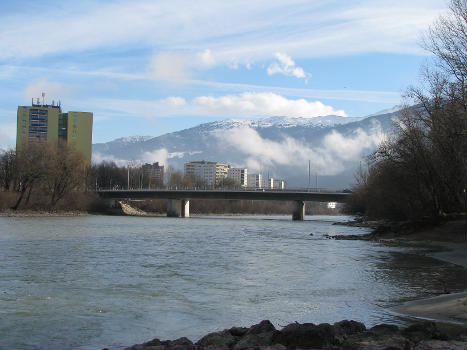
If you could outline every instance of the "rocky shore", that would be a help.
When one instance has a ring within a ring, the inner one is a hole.
[[[406,242],[410,241],[417,242],[437,242],[466,243],[466,224],[465,217],[461,219],[448,221],[440,223],[424,222],[415,223],[407,222],[393,222],[365,221],[359,220],[347,222],[338,222],[333,225],[342,225],[360,227],[368,227],[373,229],[372,233],[360,235],[340,235],[328,236],[328,238],[347,240],[389,241],[395,241]]]
[[[317,325],[310,323],[292,323],[280,330],[276,329],[270,321],[265,320],[248,328],[242,327],[235,327],[207,334],[195,343],[185,337],[174,340],[164,340],[154,339],[145,343],[131,346],[125,350],[251,350],[255,349],[259,350],[332,349],[375,350],[379,349],[392,350],[436,350],[466,350],[466,345],[465,327],[441,325],[431,322],[416,323],[406,328],[400,328],[394,325],[382,324],[367,329],[363,323],[345,320],[330,325],[326,323]]]

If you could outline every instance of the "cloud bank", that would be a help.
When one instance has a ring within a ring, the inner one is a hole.
[[[284,116],[310,118],[329,115],[347,116],[344,110],[336,110],[332,106],[326,105],[319,101],[311,101],[304,99],[289,99],[276,93],[254,92],[249,92],[233,95],[226,95],[217,97],[211,96],[197,96],[190,101],[178,96],[173,96],[154,101],[124,100],[110,100],[102,99],[91,101],[89,107],[109,106],[109,109],[129,114],[142,116],[146,118],[165,117],[177,115],[190,116],[235,117],[240,117],[249,118],[253,117]]]
[[[201,96],[194,99],[191,103],[201,111],[209,115],[228,116],[242,116],[246,117],[261,116],[289,116],[310,118],[327,115],[337,115],[345,117],[348,115],[342,110],[335,110],[333,107],[326,105],[319,101],[310,102],[304,99],[288,99],[280,95],[273,93],[247,93],[236,95],[227,95],[219,97],[207,96]]]
[[[314,171],[323,176],[336,175],[346,170],[352,164],[360,160],[363,153],[371,151],[381,143],[385,136],[377,125],[376,126],[368,133],[361,129],[357,129],[353,134],[346,136],[334,130],[326,135],[319,146],[313,147],[302,141],[286,137],[279,141],[274,141],[261,137],[257,131],[249,127],[226,130],[217,134],[218,139],[224,144],[242,153],[245,157],[245,165],[254,172],[266,168],[280,170],[281,167],[305,167],[309,160]]]

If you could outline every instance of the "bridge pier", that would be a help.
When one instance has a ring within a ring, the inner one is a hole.
[[[297,221],[303,221],[305,216],[305,203],[306,202],[298,200],[300,201],[294,201],[294,207],[292,215],[292,220]]]
[[[181,199],[182,200],[174,199],[168,199],[167,208],[167,216],[170,217],[179,217],[186,218],[190,216],[189,213],[189,200]]]

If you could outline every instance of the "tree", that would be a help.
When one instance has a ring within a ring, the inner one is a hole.
[[[16,171],[15,169],[16,165],[16,153],[14,149],[10,149],[3,152],[0,156],[0,185],[3,191],[7,191],[11,190],[13,185],[14,178]]]
[[[353,203],[354,206],[363,208],[367,215],[384,218],[415,219],[425,216],[436,217],[445,213],[465,212],[465,188],[466,154],[465,136],[467,108],[466,102],[467,48],[467,7],[464,0],[451,0],[449,15],[439,18],[426,34],[423,41],[423,47],[434,54],[434,65],[425,68],[422,84],[417,87],[410,87],[406,95],[406,106],[401,112],[396,126],[397,134],[380,145],[377,151],[370,157],[371,165],[354,192],[360,203]]]
[[[94,179],[95,187],[104,189],[109,188],[127,188],[127,183],[128,169],[124,167],[118,167],[115,162],[111,161],[104,161],[100,163],[93,165],[91,171],[93,175]]]
[[[83,155],[79,152],[70,148],[65,144],[63,144],[58,147],[49,149],[49,153],[47,159],[49,163],[45,173],[45,184],[50,195],[50,206],[54,207],[60,199],[61,199],[68,193],[84,185],[85,179],[85,165]]]
[[[23,146],[20,151],[17,152],[16,165],[16,190],[19,194],[15,204],[12,209],[17,210],[24,199],[25,194],[26,196],[25,204],[29,202],[33,188],[36,186],[40,185],[41,180],[44,178],[47,171],[48,163],[48,156],[50,153],[50,145],[44,142],[32,142]]]

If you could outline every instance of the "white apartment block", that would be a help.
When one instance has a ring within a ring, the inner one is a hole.
[[[260,174],[248,174],[247,179],[247,187],[252,188],[262,188],[262,175]]]
[[[229,168],[228,170],[227,177],[235,181],[235,183],[240,184],[240,186],[245,187],[249,186],[248,185],[248,170],[245,168]]]
[[[198,179],[204,182],[208,186],[214,186],[220,182],[223,178],[227,177],[229,167],[227,164],[214,162],[200,161],[192,161],[194,162],[185,163],[184,168],[184,175],[192,177],[194,179]]]
[[[285,180],[274,180],[273,187],[274,189],[283,190],[285,189]]]
[[[274,185],[274,179],[270,178],[263,178],[262,180],[262,184],[261,188],[268,189],[272,189]]]

